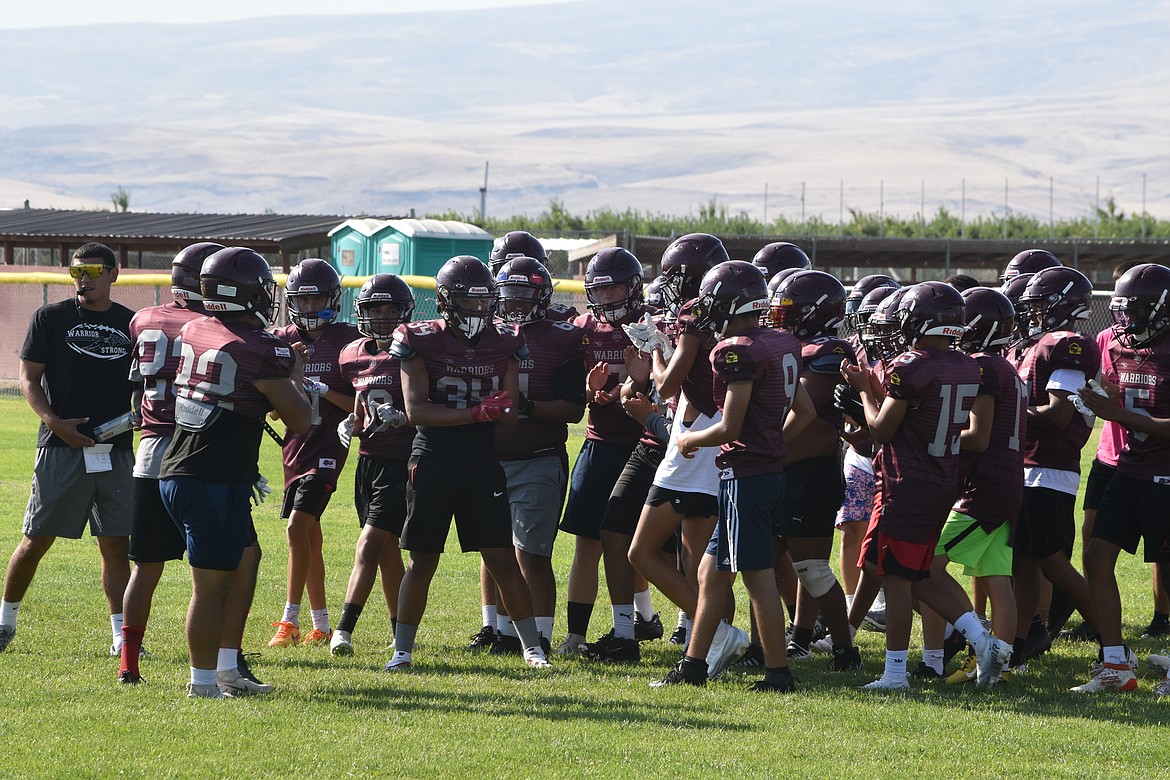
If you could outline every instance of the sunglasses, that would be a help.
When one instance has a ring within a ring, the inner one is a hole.
[[[107,267],[103,264],[99,263],[97,264],[78,264],[69,266],[69,274],[74,279],[80,279],[83,275],[87,275],[92,279],[100,277],[104,272]]]

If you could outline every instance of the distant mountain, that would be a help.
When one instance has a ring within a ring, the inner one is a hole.
[[[131,208],[165,211],[263,211],[339,213],[473,212],[486,161],[490,161],[489,214],[538,213],[555,197],[577,212],[603,206],[684,214],[711,198],[762,217],[766,184],[769,215],[800,216],[803,182],[806,213],[834,221],[843,207],[907,215],[945,205],[957,213],[965,180],[967,215],[1003,210],[1006,178],[1008,208],[1048,216],[1050,176],[1057,217],[1086,213],[1099,189],[1127,211],[1141,209],[1142,174],[1147,176],[1147,209],[1170,216],[1170,72],[1170,3],[1149,1],[1111,7],[1080,0],[1023,6],[1003,0],[966,7],[925,2],[794,4],[744,0],[719,11],[697,0],[589,1],[548,6],[367,16],[278,18],[208,25],[109,25],[0,32],[0,206],[109,205],[108,194],[120,185],[131,191]]]

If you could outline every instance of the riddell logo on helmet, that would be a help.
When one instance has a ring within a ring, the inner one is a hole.
[[[761,311],[768,310],[770,307],[769,301],[764,299],[760,299],[750,303],[749,307],[749,311]]]
[[[612,284],[614,279],[610,276],[596,276],[593,281],[595,285]]]
[[[941,335],[946,337],[957,338],[962,337],[967,329],[963,326],[945,326],[941,328]]]
[[[204,308],[208,311],[212,312],[219,311],[229,311],[226,303],[214,301],[206,301]]]
[[[484,295],[489,294],[490,290],[484,286],[473,286],[468,289],[468,294],[475,295]]]
[[[510,274],[507,278],[507,282],[516,282],[525,283],[529,281],[528,277],[523,274]]]
[[[316,285],[311,285],[303,284],[298,287],[297,293],[307,295],[314,295],[319,294],[320,291]]]

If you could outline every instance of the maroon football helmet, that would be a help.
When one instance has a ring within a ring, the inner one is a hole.
[[[1170,268],[1159,264],[1143,264],[1131,268],[1118,280],[1114,294],[1111,300],[1110,309],[1114,322],[1113,329],[1119,341],[1125,346],[1136,349],[1150,345],[1161,339],[1170,328]]]
[[[585,288],[588,309],[598,320],[613,324],[619,323],[635,311],[643,303],[642,286],[642,266],[636,257],[624,248],[615,247],[602,250],[588,264],[585,275]],[[606,288],[625,288],[621,298],[611,298],[614,294]]]
[[[846,331],[850,333],[858,333],[863,323],[857,316],[859,307],[868,294],[876,289],[897,289],[900,285],[896,280],[886,274],[872,274],[863,277],[856,282],[850,290],[845,303],[845,323]]]
[[[1068,328],[1078,321],[1088,319],[1091,313],[1091,300],[1093,285],[1082,273],[1072,268],[1058,266],[1043,269],[1032,276],[1020,297],[1017,309],[1023,309],[1028,323],[1028,336],[1032,337]]]
[[[488,267],[477,257],[465,255],[451,258],[441,267],[435,277],[437,306],[441,315],[448,324],[459,331],[468,339],[475,339],[491,322],[495,314],[498,302],[498,292],[495,281]]]
[[[388,273],[381,273],[371,277],[364,282],[355,299],[354,310],[358,331],[365,337],[384,341],[391,338],[397,326],[411,321],[415,304],[413,293],[408,285],[398,276]],[[398,317],[385,317],[380,314],[375,314],[371,309],[389,303],[399,305],[400,312]]]
[[[812,268],[812,264],[806,253],[796,245],[789,242],[774,242],[766,245],[760,249],[752,259],[752,264],[760,268],[767,280],[772,280],[777,273],[787,269],[806,270]]]
[[[552,300],[553,288],[551,275],[541,262],[531,257],[513,257],[502,265],[496,275],[496,281],[499,294],[499,317],[506,322],[524,324],[534,323],[544,319]]]
[[[901,319],[899,311],[901,299],[910,288],[902,287],[891,291],[879,300],[859,336],[869,359],[887,361],[906,351],[907,347],[901,328]],[[875,289],[867,297],[880,295]]]
[[[867,326],[869,319],[877,309],[881,302],[891,295],[901,287],[877,287],[867,293],[855,310],[853,315],[846,315],[846,323],[852,316],[856,328],[855,332],[860,339]],[[848,299],[846,305],[848,312]]]
[[[974,287],[961,293],[966,305],[965,311],[967,330],[958,342],[959,349],[969,354],[984,353],[997,353],[1014,340],[1016,325],[1016,313],[1012,302],[1000,291],[985,287]]]
[[[547,256],[546,251],[539,240],[526,231],[518,230],[509,232],[495,240],[489,256],[489,263],[493,276],[497,274],[505,262],[514,257],[528,257],[536,259],[543,264],[547,264]]]
[[[1013,277],[1004,283],[1000,290],[1012,304],[1016,313],[1015,318],[1015,335],[1017,342],[1027,338],[1029,328],[1026,308],[1019,302],[1029,282],[1034,274],[1021,274]]]
[[[215,252],[206,259],[200,272],[200,284],[204,307],[207,312],[216,316],[227,313],[245,312],[256,317],[263,328],[273,324],[277,302],[277,285],[267,261],[255,251],[242,247],[228,247]]]
[[[222,244],[210,242],[200,242],[186,247],[179,252],[172,261],[171,277],[172,281],[171,291],[173,299],[179,306],[186,307],[188,301],[202,301],[202,295],[199,278],[204,261],[213,254],[225,248]]]
[[[910,286],[900,300],[899,307],[902,334],[907,344],[913,347],[918,339],[929,336],[942,336],[956,340],[962,336],[965,330],[965,304],[962,294],[952,286],[939,281],[927,281]]]
[[[800,340],[805,341],[822,336],[834,335],[838,326],[844,318],[847,292],[839,280],[825,272],[813,270],[797,271],[784,279],[771,297],[770,313],[772,327],[786,330]]]
[[[1045,250],[1037,249],[1029,249],[1018,253],[1008,264],[1003,274],[1000,278],[1002,282],[1006,283],[1016,276],[1023,274],[1034,274],[1044,269],[1062,266],[1061,262],[1051,253]]]
[[[767,311],[770,298],[769,291],[761,268],[743,261],[728,261],[715,266],[704,277],[700,285],[698,298],[689,309],[698,326],[718,337],[722,337],[731,319],[737,315],[754,314],[758,316]]]
[[[316,331],[335,319],[337,315],[342,291],[340,277],[328,262],[318,258],[310,258],[302,261],[296,266],[292,268],[286,280],[285,292],[289,316],[301,331]],[[324,306],[311,311],[307,307],[307,298],[327,296],[327,301]]]
[[[663,307],[668,316],[675,317],[684,302],[694,299],[698,294],[699,286],[706,273],[717,264],[730,260],[723,243],[714,236],[703,233],[694,233],[682,236],[670,244],[664,252],[661,263]]]
[[[657,309],[663,308],[662,277],[660,276],[654,278],[644,289],[644,300],[646,304]]]

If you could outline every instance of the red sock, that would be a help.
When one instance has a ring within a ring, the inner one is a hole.
[[[128,671],[136,676],[140,676],[139,665],[139,656],[146,627],[124,625],[122,631],[123,644],[122,649],[120,674]]]

